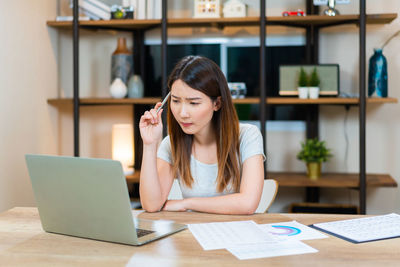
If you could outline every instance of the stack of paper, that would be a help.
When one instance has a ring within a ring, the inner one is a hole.
[[[189,229],[203,248],[204,250],[221,249],[226,249],[239,259],[247,259],[291,255],[317,252],[317,250],[299,241],[303,239],[320,238],[327,237],[315,230],[309,228],[296,222],[280,223],[281,228],[273,227],[278,224],[259,225],[252,221],[235,221],[233,222],[221,222],[197,224],[190,224]],[[282,226],[296,228],[297,230],[282,232]],[[296,234],[288,235],[289,232],[292,233],[296,232]]]

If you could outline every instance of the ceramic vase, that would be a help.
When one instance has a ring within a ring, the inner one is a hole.
[[[385,57],[382,53],[382,49],[374,49],[374,53],[371,57],[369,61],[368,87],[368,96],[372,96],[375,92],[378,97],[388,97],[387,66],[387,61]]]
[[[113,81],[117,78],[119,78],[126,84],[127,84],[129,77],[132,75],[133,71],[133,57],[132,52],[127,49],[126,43],[126,39],[124,38],[119,38],[118,41],[116,50],[114,51],[112,55],[111,66],[111,81]]]
[[[113,98],[124,98],[127,94],[127,88],[126,86],[120,78],[116,78],[113,82],[110,87],[110,93]]]
[[[144,86],[141,78],[140,75],[132,75],[129,80],[128,83],[127,88],[128,86],[128,97],[131,98],[142,98],[144,95]]]

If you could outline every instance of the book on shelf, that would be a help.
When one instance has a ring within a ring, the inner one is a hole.
[[[162,17],[162,0],[153,0],[155,1],[154,4],[154,19],[161,19]]]
[[[56,21],[73,21],[73,16],[57,16],[56,19]],[[90,18],[86,16],[79,16],[79,21],[86,21],[90,20]]]
[[[162,15],[162,0],[148,0],[147,3],[147,19],[161,19]]]
[[[147,5],[146,0],[137,0],[137,2],[136,11],[137,15],[136,19],[146,19],[146,15],[147,11],[146,12]]]
[[[101,19],[105,20],[109,20],[111,17],[111,9],[109,6],[98,0],[79,0],[79,7],[80,9],[84,14],[92,19],[97,20]]]
[[[146,3],[146,18],[149,19],[153,19],[154,12],[153,7],[154,9],[154,0],[147,0]]]
[[[133,6],[134,12],[134,19],[138,19],[138,11],[137,13],[138,7],[138,0],[130,0],[130,5]]]

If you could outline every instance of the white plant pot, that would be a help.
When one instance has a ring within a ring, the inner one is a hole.
[[[308,87],[298,87],[298,95],[300,99],[306,99],[308,98],[308,94],[309,92]]]
[[[319,89],[320,91],[319,87],[309,87],[309,98],[312,99],[317,99],[319,96]]]
[[[124,98],[127,94],[127,87],[124,83],[120,78],[116,78],[112,83],[110,87],[110,93],[113,98]]]

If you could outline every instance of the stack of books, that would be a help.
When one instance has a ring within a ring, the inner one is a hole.
[[[73,21],[73,16],[57,16],[56,19],[56,21]],[[90,18],[86,16],[79,16],[78,20],[81,21],[86,21],[90,20]]]
[[[130,7],[133,7],[135,19],[161,19],[162,7],[162,0],[129,0],[128,2]],[[78,2],[79,8],[81,13],[93,20],[110,20],[112,16],[111,15],[111,7],[100,0],[79,0]],[[65,18],[60,16],[60,20],[69,20],[69,18]],[[71,9],[73,4],[71,0]]]

